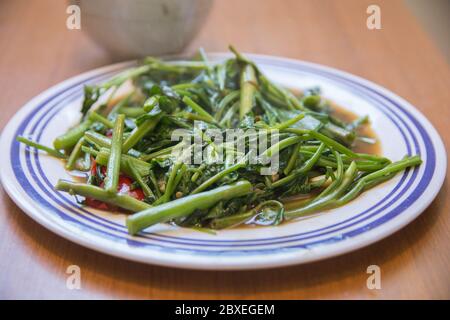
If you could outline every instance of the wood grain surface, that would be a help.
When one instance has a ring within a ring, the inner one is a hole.
[[[26,216],[10,199],[4,191],[0,189],[0,298],[55,298],[59,299],[102,298],[199,299],[367,299],[450,298],[450,216],[449,181],[448,176],[439,195],[427,210],[411,224],[388,238],[361,250],[325,261],[305,265],[261,271],[229,272],[211,272],[182,270],[138,264],[115,258],[83,248],[51,233]],[[230,42],[242,51],[280,56],[311,61],[341,69],[366,78],[388,88],[408,100],[426,115],[438,130],[448,147],[450,143],[449,65],[401,1],[376,1],[382,12],[382,30],[366,29],[366,8],[373,1],[289,0],[217,0],[204,26],[186,51],[194,51],[199,45],[210,51],[224,51]],[[43,90],[71,76],[113,62],[112,58],[81,31],[65,29],[66,2],[54,0],[2,0],[0,4],[0,129],[23,104]],[[81,266],[82,290],[67,290],[66,285],[66,268],[73,264]],[[368,290],[366,267],[372,264],[381,266],[382,290]]]

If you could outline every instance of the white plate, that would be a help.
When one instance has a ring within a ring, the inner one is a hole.
[[[83,85],[100,82],[118,72],[131,66],[134,62],[121,63],[101,68],[70,79],[46,91],[26,104],[13,118],[4,130],[1,138],[0,147],[6,154],[0,160],[1,179],[4,187],[13,200],[32,218],[50,230],[72,241],[92,249],[123,258],[148,263],[183,268],[206,269],[253,269],[298,264],[318,260],[352,251],[375,242],[393,233],[415,219],[434,199],[442,185],[446,169],[446,154],[442,141],[434,128],[424,116],[406,101],[385,89],[358,77],[330,68],[304,62],[258,55],[249,55],[271,79],[283,85],[299,89],[318,85],[322,88],[324,95],[359,115],[369,115],[374,129],[380,139],[384,155],[393,160],[399,160],[405,155],[420,154],[424,162],[420,167],[400,173],[393,179],[365,193],[346,206],[325,212],[309,219],[300,220],[273,227],[261,227],[219,231],[216,235],[161,224],[150,228],[138,236],[128,236],[124,223],[124,215],[104,212],[80,206],[73,197],[65,193],[55,191],[53,187],[59,178],[70,179],[61,162],[42,153],[36,152],[15,141],[17,135],[31,136],[42,144],[51,145],[55,137],[63,133],[78,121]],[[223,54],[212,54],[211,59],[218,60],[228,56]]]

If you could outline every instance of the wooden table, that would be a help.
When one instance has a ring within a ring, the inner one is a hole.
[[[234,298],[241,299],[331,299],[450,298],[450,215],[449,182],[448,173],[445,185],[432,205],[413,223],[383,241],[353,253],[313,264],[261,271],[231,272],[212,272],[180,270],[139,264],[115,258],[86,249],[51,233],[26,216],[1,189],[0,198],[0,298],[106,298],[207,299]],[[312,61],[345,70],[381,84],[409,100],[429,118],[441,134],[446,144],[450,145],[449,66],[401,1],[375,1],[380,5],[382,14],[382,30],[367,30],[366,25],[366,7],[374,1],[333,1],[228,0],[216,1],[208,20],[187,51],[202,46],[211,51],[224,51],[230,42],[242,51],[275,55]],[[111,57],[80,31],[68,31],[65,26],[65,1],[29,1],[7,0],[0,2],[0,84],[1,129],[25,102],[43,90],[66,78],[112,62]],[[382,290],[368,290],[366,286],[366,267],[372,264],[380,265],[382,274]],[[66,268],[73,264],[81,266],[82,290],[66,290]]]

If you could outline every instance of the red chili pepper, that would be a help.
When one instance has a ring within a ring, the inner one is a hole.
[[[118,188],[118,192],[123,194],[127,194],[132,197],[138,200],[143,201],[145,197],[144,193],[143,193],[142,189],[138,188],[131,190],[131,186],[133,182],[132,179],[127,176],[123,175],[119,176]]]
[[[86,197],[86,199],[85,201],[87,206],[97,209],[103,210],[114,211],[117,209],[116,207],[107,203],[94,199],[90,197]]]
[[[91,176],[95,176],[96,174],[97,166],[96,162],[92,156],[91,159],[91,165],[90,174]]]
[[[127,176],[121,174],[119,177],[117,192],[121,194],[126,194],[138,200],[142,201],[145,199],[145,195],[142,190],[143,189],[138,188],[131,190],[131,186],[133,182],[133,180]],[[88,197],[86,197],[86,204],[90,207],[102,210],[115,211],[117,210],[117,207],[101,201]],[[91,174],[96,174],[96,164],[94,160],[91,169]],[[106,167],[102,165],[101,169],[103,174],[107,173],[106,172]],[[103,180],[100,184],[100,187],[103,189],[104,183]]]
[[[132,181],[129,177],[122,175],[119,176],[118,187],[118,193],[122,194],[126,194],[130,191],[131,187]]]
[[[107,130],[105,135],[110,138],[112,137],[113,131],[112,129],[109,129]]]
[[[92,158],[91,159],[91,163],[90,175],[92,176],[96,176],[97,174],[97,165],[96,161]],[[106,166],[100,166],[100,168],[102,175],[106,175]]]
[[[142,189],[138,188],[133,190],[132,190],[128,192],[128,195],[138,200],[143,201],[145,199],[145,195]]]

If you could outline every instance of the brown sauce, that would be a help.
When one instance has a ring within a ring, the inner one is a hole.
[[[302,207],[304,205],[310,200],[312,199],[319,194],[321,190],[315,190],[315,191],[308,194],[300,194],[297,196],[293,196],[288,199],[281,200],[284,205],[285,210],[291,210]]]
[[[369,123],[358,128],[357,131],[358,135],[364,136],[370,138],[375,139],[376,143],[374,144],[370,144],[359,140],[355,140],[354,146],[352,146],[352,150],[358,153],[366,153],[370,154],[381,155],[381,145],[377,136],[375,132]],[[330,102],[332,111],[331,114],[337,118],[345,122],[351,122],[357,119],[359,116],[352,112],[340,106]]]
[[[365,153],[370,154],[381,155],[381,145],[377,136],[375,132],[369,123],[358,128],[357,131],[358,135],[360,135],[377,140],[375,144],[371,144],[358,140],[357,139],[351,149],[358,153]],[[330,106],[332,111],[331,114],[332,115],[344,122],[349,123],[360,117],[351,111],[346,109],[330,100],[326,100]],[[300,96],[303,94],[303,90],[291,88],[288,89],[296,96]]]

